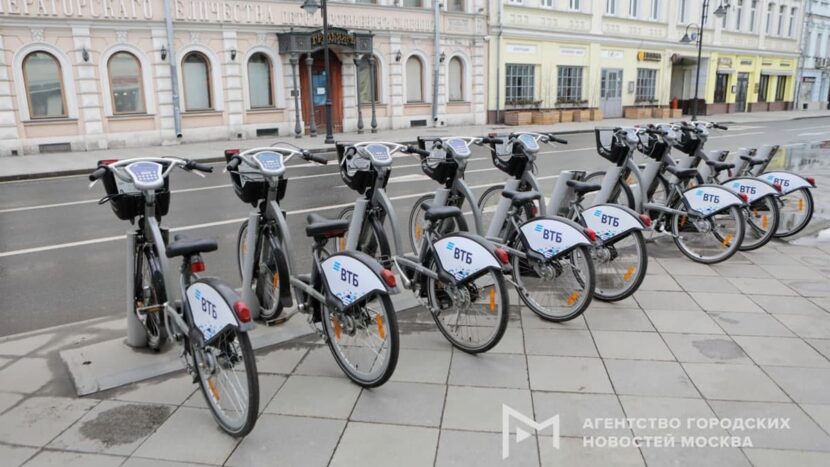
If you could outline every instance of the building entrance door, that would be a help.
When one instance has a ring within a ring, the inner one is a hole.
[[[325,114],[326,90],[326,78],[323,51],[319,51],[311,54],[312,62],[309,75],[309,67],[306,63],[306,56],[300,60],[300,81],[303,119],[306,127],[306,133],[310,132],[310,122],[313,117],[317,133],[325,134],[326,119]],[[334,132],[342,132],[342,115],[343,115],[341,62],[335,52],[331,51],[329,55],[331,76],[332,123]]]
[[[622,105],[622,69],[601,69],[601,84],[600,109],[603,113],[604,118],[619,118],[623,116]]]
[[[736,88],[736,93],[735,112],[745,112],[746,110],[748,87],[749,73],[738,73]]]

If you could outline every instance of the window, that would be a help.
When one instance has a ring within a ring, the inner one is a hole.
[[[659,20],[660,10],[660,0],[651,0],[650,16],[649,14],[649,16],[651,20]]]
[[[657,70],[653,69],[638,69],[637,72],[635,102],[650,102],[654,101],[656,94],[656,84]]]
[[[140,63],[135,56],[127,52],[118,52],[109,57],[108,66],[109,84],[112,101],[113,114],[145,113],[144,97],[142,89],[142,76]]]
[[[716,103],[725,103],[729,84],[730,74],[718,73],[716,77],[714,101]]]
[[[38,51],[26,56],[23,62],[23,72],[31,119],[67,117],[64,99],[61,66],[54,56],[46,52]]]
[[[779,15],[777,31],[777,35],[780,36],[783,34],[783,26],[785,22],[785,15],[787,8],[785,5],[781,5],[779,9]]]
[[[793,7],[790,11],[789,23],[788,30],[788,36],[790,37],[794,37],[795,33],[795,20],[797,13],[797,8]]]
[[[768,98],[769,84],[769,80],[770,76],[761,74],[759,81],[758,102],[767,102]]]
[[[541,0],[540,5],[541,3],[541,7],[546,8],[553,8],[553,0]]]
[[[407,103],[415,103],[424,102],[423,95],[423,65],[420,59],[416,56],[411,56],[407,59],[406,66],[406,88]]]
[[[459,57],[454,57],[450,59],[448,69],[448,92],[450,101],[463,101],[463,63]]]
[[[639,0],[630,0],[629,7],[629,15],[630,17],[635,18],[639,16]]]
[[[247,63],[249,99],[251,108],[265,108],[274,106],[272,70],[271,61],[264,53],[259,52],[253,54],[249,59]]]
[[[744,0],[737,0],[736,8],[735,13],[735,30],[738,31],[742,30],[743,10],[744,4]]]
[[[185,98],[185,106],[187,111],[209,110],[213,109],[209,61],[204,55],[198,52],[190,52],[184,58],[182,62],[183,83]]]
[[[608,15],[616,15],[617,13],[617,4],[618,0],[606,0],[606,6],[605,13]]]
[[[423,6],[422,0],[403,0],[403,5],[404,7],[415,8],[422,8]]]
[[[534,100],[535,86],[535,66],[531,64],[506,64],[505,76],[505,100],[508,105],[515,105],[523,103],[529,103]]]
[[[755,32],[757,13],[757,8],[758,0],[751,0],[751,4],[749,24],[749,32]]]
[[[580,0],[569,0],[569,9],[573,11],[580,11],[581,9]]]
[[[464,12],[465,10],[465,1],[463,0],[449,0],[447,7],[448,11],[459,12]]]
[[[769,2],[768,6],[766,18],[766,22],[765,29],[766,34],[771,34],[772,30],[772,26],[773,16],[774,4]]]
[[[678,0],[678,23],[684,24],[688,22],[688,0]]]
[[[787,78],[789,77],[783,76],[779,76],[777,82],[776,88],[776,92],[775,101],[785,101],[785,92],[787,84]]]
[[[571,66],[558,66],[557,95],[557,102],[564,103],[579,103],[582,99],[582,82],[583,68]]]
[[[358,69],[358,84],[360,95],[360,103],[370,103],[372,99],[372,77],[371,75],[372,69],[367,56],[364,56],[363,60],[360,61]],[[374,98],[375,102],[380,102],[381,99],[379,83],[379,73],[378,62],[376,58],[374,61]]]

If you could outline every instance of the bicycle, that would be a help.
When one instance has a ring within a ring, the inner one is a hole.
[[[427,223],[422,245],[414,255],[403,255],[402,250],[397,215],[385,191],[386,184],[391,173],[392,155],[397,152],[408,153],[423,153],[416,148],[387,142],[361,142],[352,144],[337,143],[337,151],[341,177],[347,186],[363,195],[350,207],[341,212],[339,218],[349,223],[348,233],[340,248],[348,250],[357,249],[377,258],[384,265],[394,265],[400,273],[404,287],[412,291],[421,304],[427,308],[441,333],[458,349],[471,354],[484,352],[494,347],[502,338],[507,327],[509,304],[503,273],[509,262],[508,252],[494,246],[479,236],[464,232],[441,234],[437,229],[442,222],[453,218],[464,230],[467,228],[459,208],[434,205],[428,210],[425,217]],[[395,249],[393,254],[383,226],[388,219]]]
[[[90,177],[90,188],[101,178],[107,194],[98,204],[109,202],[118,219],[138,222],[132,261],[134,266],[131,280],[134,284],[133,313],[146,331],[148,347],[156,351],[170,338],[182,346],[181,356],[189,373],[197,380],[214,418],[223,430],[233,436],[240,437],[249,433],[255,424],[259,405],[259,389],[255,358],[248,334],[254,327],[249,309],[230,285],[216,278],[198,276],[206,268],[200,254],[217,250],[217,243],[213,240],[188,239],[178,235],[170,245],[158,222],[168,213],[170,199],[169,174],[176,166],[188,171],[212,172],[212,167],[185,159],[145,157],[118,161],[101,161]],[[179,282],[180,300],[172,298],[176,287],[167,259],[182,257]]]
[[[312,252],[313,263],[310,274],[296,274],[290,232],[280,204],[288,181],[284,176],[287,162],[296,156],[306,161],[326,164],[326,159],[284,143],[283,146],[224,151],[227,162],[226,170],[230,173],[236,193],[242,201],[256,207],[239,229],[237,258],[242,277],[243,297],[271,319],[277,318],[284,307],[291,307],[294,299],[298,302],[297,311],[308,314],[309,325],[327,344],[338,366],[354,383],[370,389],[384,384],[394,372],[399,355],[399,333],[396,315],[390,295],[398,292],[395,275],[367,255],[354,251],[331,253],[326,248],[328,241],[346,234],[348,221],[326,219],[316,213],[308,214],[305,234],[313,239]]]

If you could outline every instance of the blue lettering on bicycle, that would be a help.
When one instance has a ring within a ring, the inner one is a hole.
[[[454,242],[448,242],[446,249],[450,251],[452,251],[455,247],[455,246]]]
[[[458,260],[462,261],[467,264],[472,264],[472,253],[468,251],[464,250],[460,248],[454,248],[454,258]]]
[[[534,230],[537,232],[541,232],[544,228],[542,224],[536,224]]]
[[[333,264],[333,269],[335,272],[340,271],[341,267],[341,263],[339,261],[335,261]]]
[[[355,287],[359,287],[359,278],[358,274],[348,270],[344,268],[340,268],[340,278],[342,281]]]
[[[601,223],[610,225],[614,227],[619,227],[620,223],[620,218],[618,217],[607,215],[602,215],[601,218]]]
[[[562,243],[562,234],[563,233],[547,229],[542,229],[543,239],[553,241],[557,243]]]
[[[595,210],[593,215],[596,217],[600,217],[602,214],[601,210],[597,209],[599,210]]]

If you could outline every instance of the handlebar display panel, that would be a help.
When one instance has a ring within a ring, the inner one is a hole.
[[[283,156],[278,153],[270,151],[264,151],[256,154],[254,157],[264,174],[269,175],[281,175],[284,171]]]
[[[523,134],[518,137],[518,141],[522,143],[528,151],[535,151],[539,150],[539,146],[534,136],[529,134]]]
[[[364,149],[370,156],[373,163],[384,166],[391,164],[391,155],[389,149],[386,145],[380,144],[368,144]]]
[[[470,156],[471,152],[467,144],[463,139],[457,138],[448,138],[445,143],[452,151],[455,156],[461,158],[465,158]]]
[[[159,188],[163,183],[162,177],[163,169],[161,164],[154,162],[136,162],[127,166],[125,169],[132,179],[137,189],[152,189]]]

